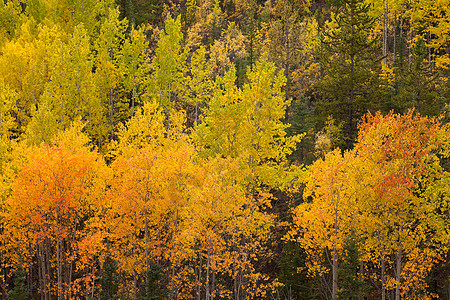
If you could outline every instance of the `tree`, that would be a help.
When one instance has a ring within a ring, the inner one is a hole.
[[[55,134],[60,130],[66,130],[76,118],[86,121],[86,128],[92,138],[98,139],[102,138],[98,131],[99,120],[102,116],[102,109],[100,99],[94,92],[97,88],[93,79],[92,69],[93,65],[91,58],[90,44],[89,37],[83,25],[79,25],[74,28],[74,32],[66,43],[61,40],[55,42],[56,51],[52,52],[49,62],[52,71],[45,85],[37,110],[32,113],[33,118],[30,123],[27,129],[28,140],[38,144],[42,141],[49,143]]]
[[[330,292],[331,299],[336,299],[339,291],[339,265],[342,260],[344,243],[351,229],[359,222],[351,217],[355,214],[356,192],[352,184],[356,183],[350,175],[356,162],[353,153],[347,152],[341,155],[340,150],[338,149],[326,154],[324,158],[316,161],[309,169],[306,188],[304,195],[305,199],[312,196],[312,201],[307,201],[294,209],[294,227],[289,235],[292,240],[297,240],[308,255],[307,266],[312,274],[316,274],[323,278],[326,284],[325,293]],[[326,280],[326,276],[331,268],[331,284]]]
[[[442,168],[440,159],[448,154],[448,125],[442,126],[437,119],[422,117],[410,111],[403,115],[369,115],[361,124],[357,142],[354,149],[341,155],[339,149],[324,155],[324,159],[316,161],[310,168],[304,196],[307,201],[294,209],[294,227],[289,238],[298,242],[305,249],[309,259],[308,267],[312,273],[322,276],[331,273],[330,293],[333,299],[338,296],[338,291],[352,297],[361,292],[361,280],[373,280],[379,284],[379,292],[374,295],[386,300],[388,291],[392,291],[396,298],[427,296],[425,278],[446,248],[440,245],[448,240],[448,231],[439,229],[446,224],[446,210],[436,209],[447,193],[438,188],[446,176]],[[350,249],[357,246],[353,251],[359,252],[357,262],[356,257],[348,256]],[[434,197],[429,194],[435,187],[437,192]],[[359,262],[358,278],[354,277]]]
[[[181,31],[181,19],[179,15],[175,20],[169,13],[165,22],[164,28],[160,33],[158,43],[155,52],[156,55],[152,62],[151,67],[153,73],[149,79],[147,96],[152,102],[154,98],[165,111],[169,112],[174,106],[184,78],[182,70],[186,61],[186,55],[182,48],[182,43],[183,35]]]
[[[122,119],[125,108],[118,98],[118,90],[121,79],[121,72],[118,61],[120,56],[121,46],[124,40],[124,36],[127,25],[126,20],[119,20],[119,11],[116,9],[109,9],[108,16],[101,25],[100,30],[100,34],[98,38],[95,42],[95,46],[97,53],[95,63],[95,81],[98,88],[99,96],[107,110],[107,123],[105,133],[109,135],[110,141],[113,137],[114,133],[114,126],[119,123]]]
[[[108,175],[108,170],[97,153],[90,151],[85,145],[89,139],[81,133],[81,125],[77,124],[55,137],[53,147],[43,143],[40,147],[32,146],[26,151],[24,164],[14,166],[19,171],[11,187],[11,194],[6,201],[5,231],[2,238],[9,251],[9,258],[15,262],[15,252],[22,251],[24,259],[23,267],[28,269],[34,267],[38,274],[39,293],[46,298],[52,296],[65,299],[81,295],[89,295],[94,285],[93,276],[95,272],[93,256],[98,255],[97,251],[100,251],[98,235],[88,222],[103,206],[104,192],[106,187],[105,179]]]
[[[433,208],[437,199],[428,197],[421,192],[423,188],[433,184],[441,178],[443,171],[436,153],[448,153],[447,138],[442,139],[448,130],[446,126],[441,127],[437,119],[417,115],[411,110],[407,114],[383,116],[379,113],[373,116],[369,115],[365,121],[361,123],[358,142],[355,148],[367,167],[367,182],[373,192],[360,203],[365,215],[370,216],[372,220],[365,221],[373,226],[366,226],[368,251],[375,244],[382,267],[381,273],[382,283],[382,298],[384,299],[384,289],[394,289],[396,299],[424,293],[424,280],[431,267],[438,259],[441,234],[435,230],[437,224],[442,224],[445,218],[441,213]],[[388,281],[383,266],[387,264],[387,256],[392,254],[393,260],[394,280]],[[420,261],[417,256],[423,256]]]
[[[181,134],[184,122],[184,115],[179,113],[172,114],[169,121],[157,103],[145,103],[129,121],[120,127],[118,134],[119,139],[112,154],[114,159],[112,166],[114,173],[114,178],[111,184],[111,209],[105,226],[111,246],[110,252],[112,257],[119,262],[118,271],[125,273],[132,284],[132,290],[127,291],[129,297],[136,298],[139,292],[139,282],[143,281],[144,294],[148,292],[151,263],[165,261],[170,264],[171,292],[176,293],[174,278],[179,264],[176,245],[173,241],[178,234],[181,226],[180,214],[186,203],[187,194],[185,186],[190,184],[191,177],[196,173],[193,164],[194,149]],[[166,122],[172,122],[167,127]]]
[[[344,122],[344,134],[345,149],[350,149],[355,140],[357,132],[357,120],[369,110],[375,108],[375,104],[379,95],[375,96],[378,86],[376,82],[376,77],[373,73],[377,60],[376,56],[379,51],[378,40],[371,37],[375,19],[368,15],[370,6],[358,0],[344,0],[337,9],[335,16],[329,24],[330,28],[322,35],[319,56],[324,77],[317,83],[316,87],[321,98],[318,105],[322,118],[331,113],[335,120]]]
[[[29,295],[28,289],[26,285],[26,279],[27,273],[24,269],[22,265],[23,262],[19,262],[17,266],[17,268],[14,274],[14,288],[8,292],[8,297],[9,299],[20,300],[27,300]]]
[[[199,117],[199,106],[205,105],[211,96],[212,84],[212,71],[206,60],[206,51],[204,47],[201,47],[192,54],[188,68],[184,72],[188,74],[185,77],[185,83],[183,88],[183,100],[194,106],[194,125],[197,125]]]
[[[205,156],[221,155],[225,157],[240,158],[252,171],[252,180],[272,186],[284,186],[283,179],[277,173],[282,162],[295,146],[296,142],[300,140],[300,136],[287,137],[285,130],[288,126],[282,122],[288,101],[283,96],[282,88],[286,82],[282,73],[276,71],[274,64],[267,61],[267,57],[262,57],[255,65],[252,71],[248,70],[249,83],[245,84],[242,90],[235,86],[236,72],[234,68],[230,69],[224,76],[216,79],[212,98],[201,123],[195,129],[194,138],[203,147],[202,151]]]
[[[145,58],[146,41],[143,29],[142,28],[137,30],[132,28],[129,38],[125,39],[125,41],[121,53],[121,63],[124,73],[124,83],[125,89],[131,93],[131,113],[132,117],[134,114],[136,102],[140,103],[139,96],[143,92],[138,89],[143,86],[144,79],[148,72],[149,66]]]

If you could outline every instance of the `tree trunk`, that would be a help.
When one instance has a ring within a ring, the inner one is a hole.
[[[353,115],[354,95],[354,69],[355,65],[354,60],[354,55],[352,55],[351,58],[351,67],[350,94],[350,99],[348,105],[348,132],[347,149],[351,148],[352,141],[353,121]]]
[[[396,265],[396,282],[397,280],[395,291],[395,300],[400,300],[400,297],[401,289],[400,289],[402,277],[401,278],[402,266],[402,240],[401,238],[403,230],[403,226],[404,225],[400,226],[400,232],[397,244],[398,252],[397,250]]]
[[[386,64],[387,62],[387,37],[388,19],[388,0],[384,0],[385,4],[384,16],[383,23],[383,45],[382,49],[383,53],[383,63]]]
[[[393,39],[393,61],[395,64],[396,56],[396,34],[397,22],[396,11],[394,14],[394,22]]]
[[[198,268],[198,272],[197,293],[197,300],[201,300],[201,295],[202,277],[202,254],[200,253]]]
[[[60,226],[59,221],[60,209],[58,205],[57,210],[57,215],[56,213],[57,222],[57,231],[58,229],[57,238],[57,250],[56,254],[57,266],[57,281],[58,289],[57,293],[58,297],[58,300],[62,300],[62,279],[61,252],[61,247]]]
[[[337,270],[338,266],[338,257],[337,252],[336,245],[334,245],[333,250],[333,259],[332,264],[333,262],[332,269],[332,300],[337,299],[338,281],[338,274]]]
[[[290,50],[289,35],[288,26],[287,24],[283,27],[285,27],[285,41],[286,51],[285,72],[286,81],[285,92],[285,99],[287,102],[289,98],[290,82],[291,82],[290,78],[290,74],[289,70],[290,66]],[[286,125],[288,123],[289,113],[289,107],[287,104],[285,112],[285,121]]]
[[[132,97],[132,116],[134,116],[135,102],[135,94],[136,90],[135,85],[135,80],[133,77],[133,82]]]
[[[208,241],[207,255],[207,259],[206,276],[205,291],[206,295],[205,296],[205,300],[209,300],[210,298],[210,238]]]
[[[175,262],[172,262],[172,268],[171,285],[171,292],[170,299],[174,300],[175,298],[175,285],[174,281],[175,273]],[[175,225],[174,229],[173,236],[176,236],[177,232],[178,218],[178,210],[176,210],[176,216]]]
[[[338,210],[340,198],[340,192],[338,192],[336,201],[334,215],[335,213],[334,228],[334,236],[333,247],[332,268],[332,300],[337,299],[338,285],[338,261],[337,244],[337,240],[336,242],[338,231]]]
[[[114,139],[113,138],[113,108],[114,104],[113,99],[113,93],[112,89],[110,89],[108,94],[109,110],[109,116],[110,134],[110,140]]]

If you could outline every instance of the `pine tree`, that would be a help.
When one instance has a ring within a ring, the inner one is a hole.
[[[14,280],[14,288],[8,292],[8,299],[15,300],[27,300],[29,295],[28,286],[27,288],[26,281],[27,273],[24,269],[21,262],[17,263],[17,268],[14,274],[15,279]]]
[[[345,239],[343,245],[343,260],[339,269],[338,272],[340,280],[340,286],[341,288],[338,295],[338,299],[360,299],[364,294],[364,282],[360,279],[361,265],[360,261],[361,257],[360,252],[358,248],[358,242],[356,234],[354,230],[352,229]]]
[[[374,103],[379,95],[374,93],[379,86],[376,82],[377,78],[374,73],[377,61],[376,56],[380,49],[379,41],[371,36],[376,20],[369,15],[370,6],[359,0],[342,0],[342,5],[335,10],[336,15],[329,24],[331,28],[322,35],[319,57],[324,76],[316,86],[321,98],[318,105],[320,117],[324,118],[331,113],[338,122],[344,121],[344,140],[346,149],[351,148],[357,133],[357,120],[370,109],[375,107]]]
[[[100,296],[100,300],[106,300],[115,299],[115,296],[118,290],[119,282],[118,283],[117,261],[109,257],[108,256],[103,264],[102,273],[100,280],[101,289]]]

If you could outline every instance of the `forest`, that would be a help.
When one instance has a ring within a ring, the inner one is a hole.
[[[4,0],[0,2],[0,300],[126,299],[137,300],[231,300],[370,299],[385,300],[450,298],[450,0]]]

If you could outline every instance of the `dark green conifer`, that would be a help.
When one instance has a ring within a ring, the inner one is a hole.
[[[357,121],[369,110],[376,109],[380,96],[378,77],[375,71],[380,65],[380,44],[377,38],[372,36],[375,20],[369,13],[370,6],[359,0],[342,0],[340,5],[334,9],[335,16],[332,20],[330,27],[322,35],[318,55],[324,76],[316,86],[319,95],[318,106],[318,115],[324,120],[331,114],[336,121],[344,123],[344,139],[343,144],[346,149],[351,148],[357,134]]]

